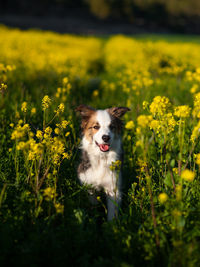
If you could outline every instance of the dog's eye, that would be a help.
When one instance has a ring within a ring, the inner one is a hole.
[[[96,124],[93,128],[97,130],[101,127],[97,125]]]

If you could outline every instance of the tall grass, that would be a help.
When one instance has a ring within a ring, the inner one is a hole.
[[[0,70],[0,151],[1,155],[0,168],[0,229],[1,233],[0,252],[0,265],[41,265],[48,264],[65,266],[71,262],[75,266],[108,266],[155,266],[197,266],[199,261],[200,193],[199,171],[200,161],[199,131],[200,127],[200,67],[199,41],[188,38],[182,42],[171,37],[160,40],[155,36],[139,38],[116,36],[106,38],[71,36],[33,30],[23,31],[0,26],[0,57],[1,61]],[[74,110],[76,106],[83,103],[98,108],[106,108],[112,106],[128,106],[132,110],[125,117],[125,126],[123,137],[125,156],[123,171],[123,200],[118,219],[108,223],[106,219],[106,206],[103,192],[98,192],[99,205],[95,206],[90,205],[86,186],[80,186],[76,173],[80,153],[79,148],[80,139],[79,122]]]

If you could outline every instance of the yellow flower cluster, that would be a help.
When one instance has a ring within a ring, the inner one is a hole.
[[[65,106],[62,102],[58,107],[57,110],[54,111],[58,114],[56,115],[60,115],[59,114],[64,112]]]
[[[54,205],[57,213],[61,213],[61,215],[64,211],[64,205],[63,205],[59,203],[55,203],[55,205]]]
[[[50,104],[51,104],[51,100],[48,95],[45,95],[43,99],[42,100],[42,106],[43,110],[47,110],[45,109],[49,108]]]
[[[53,200],[56,196],[57,195],[55,189],[56,188],[48,187],[45,189],[44,188],[44,193],[43,193],[46,200],[49,201]]]
[[[0,93],[4,93],[2,92],[6,91],[7,87],[7,85],[3,83],[1,83],[0,86]]]
[[[197,68],[194,72],[188,71],[186,72],[186,76],[189,81],[191,81],[200,82],[200,68]]]
[[[24,122],[20,120],[17,125],[14,129],[12,133],[11,138],[13,140],[17,140],[22,138],[26,136],[26,134],[30,131],[30,127],[29,124],[25,124],[22,126],[20,125]]]
[[[21,111],[24,113],[28,112],[27,111],[27,102],[23,102],[21,106]]]
[[[44,150],[44,146],[40,143],[36,143],[36,141],[35,140],[31,138],[26,142],[22,142],[24,141],[19,142],[16,148],[18,150],[22,150],[27,156],[27,160],[31,161],[32,160],[36,160],[40,159],[41,156]]]
[[[62,36],[59,34],[48,32],[43,32],[35,30],[26,31],[22,31],[18,29],[10,29],[0,26],[0,45],[1,49],[0,54],[0,58],[4,58],[4,62],[11,62],[16,65],[23,65],[25,69],[29,72],[31,76],[44,71],[51,73],[55,72],[63,76],[67,74],[70,79],[76,77],[85,79],[88,75],[88,70],[91,66],[91,63],[97,60],[101,57],[102,42],[96,38],[92,37],[88,37],[65,35]],[[1,66],[5,69],[5,65]],[[61,101],[65,101],[61,99]]]
[[[57,165],[59,162],[61,158],[62,160],[63,153],[66,158],[66,154],[64,154],[65,150],[65,146],[63,142],[56,137],[54,137],[53,140],[53,142],[50,148],[53,162],[53,164]]]
[[[182,170],[181,177],[182,179],[186,181],[191,182],[193,181],[195,177],[195,173],[193,171],[186,169],[183,171]]]
[[[190,116],[190,114],[191,108],[187,105],[184,105],[176,107],[175,106],[174,115],[180,118],[186,118]]]
[[[200,118],[200,93],[198,93],[194,95],[194,108],[192,113],[194,117]]]
[[[121,163],[123,163],[119,160],[116,161],[111,163],[113,164],[110,165],[110,169],[111,171],[120,170],[121,166]]]
[[[62,87],[58,87],[56,93],[55,92],[55,97],[59,99],[59,100],[64,102],[66,101],[68,96],[70,93],[72,86],[70,82],[69,81],[68,77],[64,77],[62,81],[62,85],[63,85]]]
[[[200,165],[200,154],[199,152],[196,156],[196,164]]]
[[[200,133],[200,121],[199,121],[196,126],[195,126],[193,130],[190,138],[193,143],[195,142],[195,141],[198,137]]]
[[[134,129],[134,122],[132,121],[128,121],[125,126],[125,127],[127,130],[131,130]]]
[[[150,105],[150,111],[154,116],[156,115],[163,116],[167,111],[171,105],[169,99],[166,97],[164,97],[158,96],[154,97],[153,101]]]
[[[137,123],[140,128],[144,128],[148,127],[150,122],[151,122],[152,118],[152,116],[150,115],[141,115],[137,117]]]

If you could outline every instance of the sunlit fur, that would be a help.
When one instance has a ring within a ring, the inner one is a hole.
[[[108,220],[112,220],[117,214],[118,209],[121,199],[121,172],[117,173],[109,168],[115,160],[122,160],[122,147],[120,135],[120,130],[122,126],[121,120],[119,118],[129,109],[125,108],[120,109],[126,109],[125,111],[118,114],[114,113],[112,109],[102,110],[95,110],[86,106],[81,106],[76,109],[81,112],[82,118],[82,131],[83,135],[81,144],[82,154],[82,161],[79,166],[78,171],[78,175],[81,183],[89,184],[98,190],[103,188],[106,194],[107,198]],[[109,151],[103,152],[100,148],[98,144],[105,144],[109,146]],[[109,141],[105,142],[101,137],[105,135],[110,137]]]

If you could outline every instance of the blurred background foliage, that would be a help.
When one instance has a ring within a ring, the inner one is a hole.
[[[200,1],[196,0],[135,0],[65,0],[0,0],[0,15],[6,14],[40,16],[55,16],[64,17],[72,15],[80,17],[81,16],[87,18],[89,17],[94,19],[107,21],[110,23],[118,21],[138,25],[151,22],[160,26],[168,27],[168,28],[172,27],[176,30],[183,32],[186,25],[187,25],[187,32],[193,32],[200,33],[200,27],[198,27],[200,23]]]
[[[8,11],[10,12],[19,13],[27,12],[30,14],[45,14],[51,11],[52,7],[58,7],[54,10],[55,14],[65,12],[67,8],[81,8],[87,10],[97,17],[103,19],[110,17],[114,17],[121,18],[126,16],[127,20],[131,21],[137,15],[136,11],[143,12],[150,15],[155,15],[159,11],[165,12],[166,14],[174,16],[178,15],[193,16],[200,16],[200,1],[196,0],[167,0],[169,1],[161,0],[75,0],[77,1],[69,0],[28,0],[0,0],[1,8],[1,13]]]

